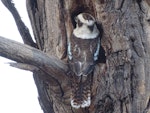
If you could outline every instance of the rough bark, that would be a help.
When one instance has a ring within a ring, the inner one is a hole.
[[[150,64],[150,2],[147,0],[79,0],[27,0],[27,7],[37,45],[40,50],[46,53],[49,57],[54,56],[58,58],[64,62],[66,62],[66,51],[67,41],[69,38],[74,27],[73,17],[77,14],[81,12],[88,12],[92,14],[96,19],[98,24],[101,23],[103,27],[103,37],[101,41],[102,46],[105,51],[100,53],[101,54],[99,60],[103,59],[103,63],[99,62],[96,66],[94,72],[92,88],[92,103],[89,108],[81,109],[75,109],[70,106],[70,92],[71,90],[68,79],[62,79],[62,74],[50,73],[49,70],[47,74],[42,70],[35,70],[33,74],[34,74],[35,83],[36,83],[39,94],[39,100],[44,113],[109,113],[150,113],[150,70],[149,72]],[[106,56],[106,62],[104,61]],[[10,55],[8,52],[8,56]]]

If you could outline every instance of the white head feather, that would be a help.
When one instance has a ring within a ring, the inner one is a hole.
[[[83,14],[87,14],[88,13],[82,13],[77,16],[77,17],[82,23],[87,25],[90,26],[94,24],[95,22],[95,21],[94,17],[88,14],[89,15],[92,19],[93,20],[88,20],[84,19]]]

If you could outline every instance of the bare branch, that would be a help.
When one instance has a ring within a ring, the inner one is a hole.
[[[38,70],[40,69],[35,66],[27,64],[22,63],[18,63],[10,62],[8,64],[13,67],[25,70],[33,72],[37,70]]]
[[[66,76],[65,76],[68,70],[68,66],[65,63],[58,59],[51,56],[52,57],[50,57],[41,51],[39,50],[24,44],[19,43],[12,40],[7,39],[0,36],[0,56],[2,56],[9,59],[13,60],[17,62],[22,63],[33,65],[37,67],[48,74],[57,79],[61,79],[62,76],[63,80]]]
[[[19,33],[20,31],[20,35],[21,35],[24,42],[24,43],[33,47],[37,47],[37,45],[33,42],[32,38],[28,29],[20,17],[20,16],[17,10],[14,5],[14,3],[12,3],[12,0],[1,0],[2,2],[9,11],[10,11],[14,18],[17,26],[18,28]]]

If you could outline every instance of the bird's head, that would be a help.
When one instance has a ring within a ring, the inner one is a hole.
[[[95,19],[91,14],[87,13],[82,13],[78,14],[75,18],[75,19],[77,27],[82,27],[83,25],[90,26],[94,26],[95,22]]]

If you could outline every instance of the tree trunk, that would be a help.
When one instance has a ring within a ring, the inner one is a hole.
[[[102,25],[103,32],[100,33],[104,35],[101,40],[101,49],[99,61],[96,66],[94,71],[92,87],[92,102],[89,108],[80,109],[71,108],[70,101],[71,88],[68,78],[69,73],[62,77],[61,73],[58,73],[56,77],[51,73],[38,69],[34,70],[33,74],[36,85],[38,90],[39,96],[39,101],[44,113],[150,113],[150,67],[150,2],[147,0],[27,0],[27,8],[28,12],[31,22],[37,46],[38,49],[44,52],[49,56],[55,56],[67,64],[67,41],[71,35],[72,31],[74,27],[74,17],[78,14],[82,12],[87,12],[93,15],[96,19],[98,26]]]

